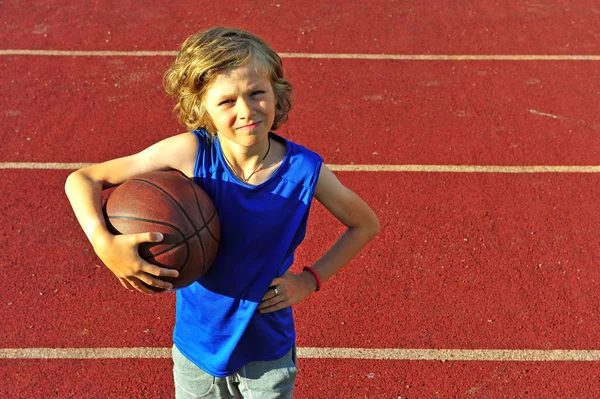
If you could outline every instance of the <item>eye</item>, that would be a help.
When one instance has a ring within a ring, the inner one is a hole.
[[[235,101],[231,99],[225,99],[227,100],[223,100],[218,103],[219,106],[231,104]]]
[[[251,93],[252,96],[257,96],[265,93],[265,91],[263,90],[256,90]]]

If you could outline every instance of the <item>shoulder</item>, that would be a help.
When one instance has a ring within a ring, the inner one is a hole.
[[[282,140],[287,144],[287,167],[294,176],[294,180],[302,181],[304,185],[314,187],[317,181],[323,160],[323,158],[317,153],[302,145],[286,139],[280,138]]]
[[[190,170],[192,173],[195,161],[195,153],[198,147],[197,140],[191,133],[183,133],[162,140],[152,145],[137,153],[127,156],[110,160],[85,168],[87,173],[93,180],[106,182],[111,185],[117,185],[132,177],[143,173],[160,170],[177,169],[189,176]]]
[[[142,153],[146,152],[149,153],[158,153],[161,151],[171,150],[168,152],[176,151],[178,154],[180,151],[191,150],[190,146],[191,147],[196,147],[193,149],[197,149],[198,140],[193,132],[185,132],[164,139],[154,144],[143,151]],[[173,157],[167,153],[163,153],[162,155],[168,158]]]
[[[283,139],[287,144],[291,155],[299,155],[313,159],[318,159],[322,160],[321,156],[317,153],[311,150],[305,146],[287,139]]]
[[[195,164],[196,155],[198,151],[199,141],[195,134],[191,132],[186,132],[162,140],[148,148],[139,154],[141,159],[147,162],[150,161],[162,164],[162,168],[170,168],[179,170],[190,177]]]
[[[315,168],[319,170],[321,165],[323,162],[323,158],[317,153],[302,145],[289,140],[286,140],[288,147],[288,155],[292,161],[300,162],[306,166],[310,168]]]
[[[190,135],[195,137],[197,142],[198,142],[202,145],[213,145],[216,139],[217,138],[213,135],[209,134],[206,130],[202,129],[198,129],[200,130],[194,130],[190,132]]]
[[[327,165],[321,164],[320,166],[318,178],[315,190],[315,196],[321,203],[326,202],[328,198],[335,197],[343,194],[346,189],[343,185]]]

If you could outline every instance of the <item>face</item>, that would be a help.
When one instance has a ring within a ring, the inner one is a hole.
[[[267,138],[275,117],[275,95],[270,80],[260,68],[256,68],[254,62],[244,66],[218,74],[207,90],[204,99],[206,109],[211,118],[219,136],[239,145],[247,147],[260,143]]]

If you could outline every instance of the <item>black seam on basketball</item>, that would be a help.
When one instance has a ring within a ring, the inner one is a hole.
[[[205,225],[206,225],[206,220],[202,211],[202,206],[201,208],[197,193],[192,184],[191,180],[188,180],[188,185],[191,189],[194,194],[194,195],[196,202],[197,207],[201,217]]]
[[[189,179],[187,180],[188,186],[193,194],[196,202],[197,208],[204,224],[198,228],[196,226],[192,219],[185,209],[174,197],[161,187],[147,180],[137,178],[132,180],[146,183],[158,189],[173,201],[180,209],[193,227],[195,231],[193,234],[185,238],[188,239],[196,235],[200,243],[203,255],[202,260],[203,275],[207,267],[206,257],[207,258],[206,248],[200,233],[202,230],[206,229],[209,234],[217,243],[219,242],[208,227],[209,223],[217,216],[216,208],[208,221],[205,219],[196,190],[193,185],[194,183]],[[181,274],[187,265],[187,261],[186,263],[180,270]]]
[[[216,210],[209,220],[209,221],[189,235],[185,237],[187,243],[192,237],[197,237],[199,242],[201,246],[203,256],[202,263],[203,261],[202,268],[202,276],[205,272],[207,267],[206,259],[207,261],[207,253],[203,238],[200,234],[202,230],[206,229],[211,237],[218,243],[219,242],[212,234],[208,227],[210,223],[216,216]],[[186,264],[180,270],[181,273],[187,265],[187,261]]]
[[[209,234],[213,240],[217,243],[219,243],[219,239],[216,238],[213,234],[209,227],[212,220],[216,218],[217,216],[217,211],[215,210],[209,219],[206,223],[204,227],[206,228]]]
[[[130,180],[133,180],[145,183],[150,185],[154,187],[163,193],[177,205],[182,212],[185,217],[192,226],[193,229],[196,230],[196,226],[193,220],[187,212],[185,208],[168,192],[164,189],[158,185],[150,181],[139,178],[134,178]],[[194,193],[195,195],[195,190]]]
[[[212,220],[213,220],[217,213],[216,209],[215,208],[213,213],[210,217],[208,221],[205,219],[196,190],[191,186],[194,183],[189,180],[188,182],[193,191],[197,206],[198,210],[206,228],[209,234],[217,243],[219,242],[208,227],[208,226]]]
[[[206,227],[209,234],[211,234],[210,229],[207,228],[207,222],[204,216],[197,193],[192,184],[195,184],[190,180],[188,180],[188,185],[194,195],[197,207],[198,212],[199,212],[203,222],[203,226],[202,228]],[[200,233],[201,229],[196,232],[196,235],[201,245],[203,255],[202,274],[204,274],[206,267],[206,249],[201,236],[200,237]]]
[[[189,260],[190,255],[190,251],[188,239],[182,230],[175,225],[165,222],[150,219],[128,216],[110,215],[109,217],[108,215],[109,221],[112,219],[124,220],[128,220],[152,223],[170,227],[177,231],[183,239],[183,241],[181,241],[168,247],[165,249],[152,255],[153,259],[154,258],[159,255],[163,254],[176,248],[183,243],[185,243],[186,249],[186,260],[181,270],[186,266]],[[150,258],[142,258],[146,260]],[[190,236],[196,235],[195,233]]]
[[[207,222],[202,212],[196,191],[193,187],[193,182],[189,179],[186,180],[193,193],[202,219],[204,223],[204,225],[197,228],[192,219],[187,212],[175,198],[165,190],[161,187],[154,183],[140,178],[132,178],[131,180],[142,182],[150,185],[156,188],[162,192],[178,206],[183,213],[186,218],[191,224],[195,231],[199,232],[206,227],[209,234],[215,241],[215,242],[219,243],[219,240],[215,237],[210,229],[207,227],[217,214],[216,208],[211,216]]]
[[[200,234],[205,228],[209,234],[217,243],[219,242],[212,234],[209,228],[208,228],[210,223],[216,216],[216,210],[208,221],[202,226],[185,238],[189,239],[195,236],[197,237],[200,243],[202,249],[203,257],[203,270],[202,274],[204,274],[207,266],[206,261],[207,257],[206,248],[204,243],[203,238]]]
[[[192,233],[185,237],[185,242],[189,247],[189,240],[192,238],[197,237],[202,249],[203,256],[202,263],[203,261],[202,268],[202,275],[204,275],[207,267],[206,260],[207,256],[206,252],[206,248],[202,238],[199,233],[205,229],[210,232],[207,225],[204,225]],[[187,260],[183,267],[179,270],[180,274],[184,271],[188,264]],[[179,245],[182,242],[175,244],[175,247]],[[160,254],[166,252],[166,250],[159,253]],[[188,249],[188,260],[190,251]]]
[[[206,253],[206,248],[204,244],[203,239],[200,235],[198,231],[195,235],[200,243],[203,255],[202,264],[202,275],[204,275],[205,274],[207,262],[206,261],[207,254]]]
[[[179,241],[160,251],[152,255],[153,259],[178,247],[185,242],[186,248],[186,258],[184,264],[179,270],[180,274],[185,270],[189,263],[190,254],[189,241],[192,238],[197,237],[201,245],[203,257],[202,262],[202,276],[205,272],[207,267],[206,259],[207,257],[206,248],[200,233],[202,230],[206,229],[214,240],[214,236],[210,233],[210,229],[208,229],[208,225],[216,215],[216,210],[207,223],[186,236],[178,227],[169,223],[155,220],[128,216],[109,216],[109,219],[130,220],[145,222],[149,222],[170,227],[178,231],[183,240]],[[146,260],[149,258],[143,258]],[[173,279],[169,279],[170,282]]]
[[[194,230],[195,231],[188,236],[181,234],[183,236],[187,251],[186,250],[187,257],[186,261],[182,268],[178,272],[182,273],[188,264],[189,258],[191,256],[189,246],[189,239],[196,235],[200,243],[203,255],[203,275],[207,267],[206,256],[207,258],[206,248],[200,233],[202,230],[206,229],[211,238],[217,243],[219,243],[219,239],[217,239],[209,227],[210,223],[218,216],[216,208],[207,222],[204,216],[197,193],[193,186],[195,183],[188,179],[187,180],[188,185],[191,189],[196,201],[197,207],[203,222],[202,226],[197,227],[193,220],[184,207],[167,191],[158,185],[142,178],[134,178],[130,179],[147,184],[157,189],[169,198],[179,208]],[[157,256],[171,250],[182,243],[177,243],[177,244],[166,249],[154,255]],[[181,233],[179,229],[173,226],[177,230]],[[161,223],[165,225],[170,225],[166,223]],[[140,221],[144,219],[136,219]]]

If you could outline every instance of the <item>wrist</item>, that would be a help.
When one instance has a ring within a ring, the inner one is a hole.
[[[96,251],[106,246],[114,237],[107,229],[100,225],[98,225],[92,231],[89,238],[90,242],[92,246]]]
[[[305,266],[302,271],[305,272],[312,276],[313,277],[309,277],[314,283],[315,288],[314,291],[319,291],[321,288],[322,283],[320,278],[316,271],[309,266]]]

